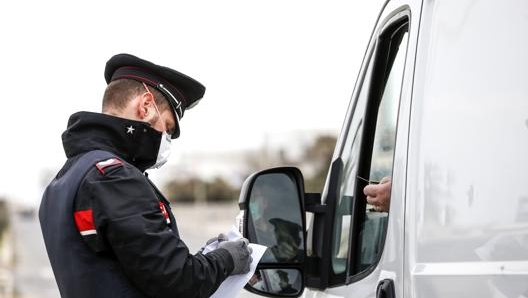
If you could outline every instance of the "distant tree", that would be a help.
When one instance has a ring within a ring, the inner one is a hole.
[[[279,148],[275,150],[271,150],[267,148],[263,148],[263,149],[250,153],[245,156],[247,170],[246,171],[247,176],[255,172],[268,168],[280,166],[296,164],[297,161],[290,159],[287,155],[287,150],[284,148]]]
[[[313,144],[305,149],[303,156],[303,160],[301,164],[305,164],[311,168],[312,175],[305,177],[305,190],[308,192],[321,192],[325,182],[335,146],[337,140],[335,136],[327,135],[321,135],[316,138]]]
[[[195,177],[182,181],[170,181],[164,185],[164,192],[169,200],[172,202],[181,202],[185,203],[196,202],[212,202],[233,201],[237,200],[239,191],[238,188],[229,185],[225,180],[220,177],[216,177],[212,182],[208,182]]]
[[[207,184],[207,195],[206,200],[209,202],[235,201],[238,199],[239,189],[234,187],[229,184],[223,179],[217,176],[212,182]]]
[[[320,135],[315,138],[313,143],[304,149],[301,157],[295,161],[287,156],[287,148],[282,148],[272,151],[265,148],[246,157],[247,163],[247,170],[246,177],[252,173],[261,170],[272,167],[281,166],[295,166],[299,168],[305,176],[305,188],[307,192],[321,192],[325,181],[327,172],[329,167],[336,142],[336,137],[331,135]]]
[[[7,200],[4,199],[0,197],[0,247],[2,241],[3,235],[6,229],[8,228],[9,224],[9,219],[8,206]]]
[[[169,201],[174,202],[194,202],[196,199],[197,188],[198,190],[203,183],[199,178],[192,177],[187,180],[182,181],[176,180],[170,181],[164,185],[164,192]]]
[[[243,155],[239,158],[245,158],[246,164],[246,170],[242,173],[240,173],[240,177],[248,177],[254,172],[268,168],[279,166],[296,166],[303,172],[305,181],[305,188],[307,192],[321,192],[324,184],[336,142],[336,137],[329,135],[321,135],[316,137],[313,143],[303,150],[303,154],[295,160],[289,157],[287,148],[280,148],[272,150],[266,147],[260,149],[260,150]],[[163,190],[171,202],[221,202],[236,201],[239,195],[241,186],[233,186],[221,177],[216,177],[213,181],[209,182],[203,180],[197,177],[190,177],[185,180],[174,180],[170,181],[164,185]]]
[[[318,165],[318,168],[324,167],[328,167],[330,163],[335,146],[336,142],[336,137],[328,135],[321,135],[316,138],[313,144],[304,151],[304,159],[312,161]]]

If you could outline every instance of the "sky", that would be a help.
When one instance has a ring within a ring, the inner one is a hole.
[[[103,74],[106,61],[115,54],[128,53],[161,65],[171,67],[196,79],[206,86],[205,96],[195,108],[186,112],[181,124],[181,136],[173,142],[170,163],[176,166],[180,157],[190,153],[211,154],[257,148],[273,135],[299,131],[328,131],[337,135],[342,124],[371,32],[384,0],[347,1],[277,0],[255,1],[246,0],[130,1],[104,1],[23,0],[19,1],[3,1],[0,5],[0,75],[3,115],[0,119],[2,169],[0,173],[0,196],[19,202],[38,204],[49,173],[58,170],[65,160],[60,137],[71,114],[81,110],[99,112],[105,85]]]

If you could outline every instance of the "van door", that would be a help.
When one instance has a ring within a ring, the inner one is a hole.
[[[413,77],[414,60],[421,2],[393,1],[386,4],[381,14],[369,45],[351,102],[344,128],[339,139],[322,199],[327,207],[326,235],[312,235],[312,250],[322,258],[324,280],[320,289],[307,289],[304,297],[374,297],[403,297],[403,280],[404,208],[407,141],[409,120],[409,111]],[[364,189],[368,184],[376,184],[387,189],[390,196],[390,209],[377,204],[367,204]]]

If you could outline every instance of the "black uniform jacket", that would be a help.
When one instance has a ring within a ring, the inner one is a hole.
[[[79,241],[84,241],[91,249],[96,256],[115,259],[128,279],[149,297],[209,297],[233,270],[233,260],[227,250],[218,249],[205,255],[199,253],[192,255],[185,244],[180,238],[177,227],[168,202],[143,173],[156,159],[161,134],[145,123],[97,113],[79,112],[70,116],[68,128],[62,135],[64,148],[69,161],[82,153],[97,149],[114,153],[116,158],[99,162],[90,169],[80,184],[75,200],[73,214],[77,228],[80,234]],[[68,172],[68,161],[61,172]]]

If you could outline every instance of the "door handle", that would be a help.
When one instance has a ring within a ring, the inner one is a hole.
[[[392,279],[385,279],[381,281],[378,284],[376,292],[376,297],[379,298],[395,298],[394,283]]]

